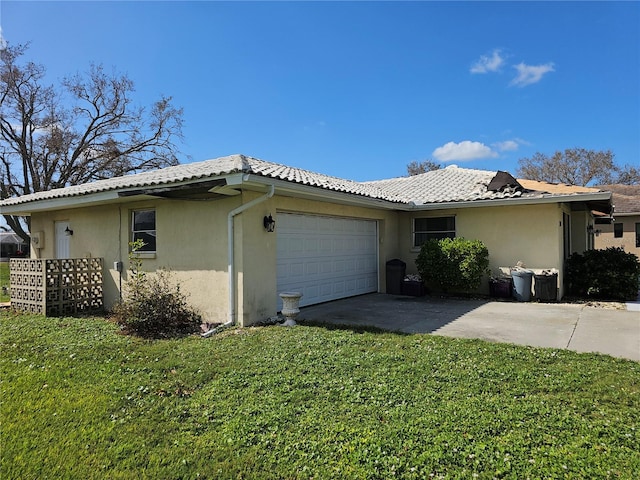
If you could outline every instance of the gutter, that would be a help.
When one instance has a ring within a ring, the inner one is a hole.
[[[229,304],[228,321],[221,325],[202,334],[201,337],[208,337],[231,325],[235,324],[236,320],[236,290],[234,270],[235,270],[234,233],[234,217],[239,214],[269,199],[274,195],[275,189],[275,185],[269,185],[269,191],[264,195],[257,198],[230,211],[228,215],[228,222],[227,226],[228,232],[228,276]]]
[[[455,201],[438,203],[418,204],[410,202],[396,209],[400,211],[417,211],[440,210],[460,208],[479,207],[538,204],[582,202],[605,201],[612,199],[609,192],[595,192],[593,193],[558,195],[553,195],[538,197],[514,197],[498,199],[489,199],[462,201]]]

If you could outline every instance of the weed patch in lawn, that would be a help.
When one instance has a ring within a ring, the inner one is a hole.
[[[409,335],[305,326],[229,329],[210,339],[195,337],[150,341],[117,334],[117,326],[100,318],[58,319],[4,313],[0,315],[0,377],[3,444],[0,477],[5,478],[338,478],[636,478],[640,477],[640,363],[600,355],[514,346],[425,335]]]

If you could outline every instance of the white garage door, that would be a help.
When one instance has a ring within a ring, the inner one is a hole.
[[[285,213],[277,213],[277,292],[295,291],[304,294],[299,305],[303,306],[378,291],[377,221],[368,220]]]

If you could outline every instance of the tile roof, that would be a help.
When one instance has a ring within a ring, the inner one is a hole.
[[[450,166],[443,169],[435,170],[414,176],[367,182],[368,185],[375,186],[400,197],[407,203],[411,202],[418,204],[468,201],[517,197],[522,195],[521,189],[508,188],[501,191],[490,191],[486,188],[498,172],[461,168],[454,166]]]
[[[421,205],[431,203],[437,203],[514,198],[522,196],[545,196],[543,191],[530,192],[519,185],[505,187],[497,191],[489,191],[487,187],[497,172],[462,168],[452,166],[414,176],[367,182],[356,182],[241,155],[231,155],[225,157],[199,162],[179,165],[157,170],[103,180],[6,199],[0,202],[2,206],[17,205],[30,202],[87,195],[111,191],[124,191],[139,188],[159,186],[192,181],[203,181],[226,175],[237,173],[245,173],[318,188],[397,203]],[[549,192],[553,194],[571,192]],[[502,173],[513,180],[509,175]]]
[[[193,180],[201,180],[236,173],[247,173],[351,194],[360,195],[372,198],[399,202],[398,198],[373,186],[270,162],[242,155],[232,155],[211,160],[174,166],[147,172],[113,178],[11,198],[1,201],[2,205],[14,205],[35,201],[78,196],[102,192],[143,187],[150,187]]]

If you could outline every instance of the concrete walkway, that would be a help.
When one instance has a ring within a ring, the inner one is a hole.
[[[507,301],[498,301],[443,299],[428,297],[411,297],[380,294],[370,294],[303,308],[298,319],[317,322],[361,326],[372,326],[387,330],[408,333],[427,333],[452,337],[484,339],[488,341],[573,350],[580,352],[597,352],[640,362],[640,313],[636,311],[589,307],[584,305],[559,303],[522,303]]]

